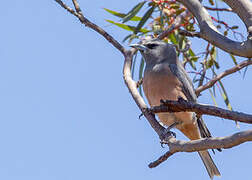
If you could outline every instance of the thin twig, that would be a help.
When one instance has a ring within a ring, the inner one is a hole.
[[[160,164],[165,161],[171,156],[175,153],[171,153],[170,151],[167,151],[164,155],[160,156],[156,161],[152,162],[147,166],[150,168],[154,168],[158,166]]]
[[[79,18],[79,16],[77,12],[76,12],[71,8],[64,3],[60,0],[55,0],[58,4],[69,12],[75,16]]]
[[[61,7],[62,7],[75,16],[80,20],[80,22],[94,30],[101,35],[108,41],[117,49],[124,55],[126,54],[126,51],[124,47],[110,35],[104,30],[100,27],[90,21],[82,15],[82,13],[78,13],[76,12],[65,4],[60,0],[55,0],[57,3],[61,5]],[[76,10],[78,10],[80,12],[82,12],[81,11],[78,4],[76,0],[74,0],[72,1],[76,3],[75,6]]]
[[[192,37],[196,37],[201,38],[201,36],[200,32],[191,32],[184,30],[180,29],[179,32],[179,34],[186,36]]]
[[[73,3],[75,7],[76,11],[78,14],[82,14],[82,12],[78,3],[77,0],[72,0]]]
[[[221,11],[232,12],[232,9],[230,8],[214,8],[206,6],[204,6],[207,10],[216,11]]]
[[[199,93],[213,86],[216,82],[220,80],[226,76],[236,72],[247,66],[251,65],[252,63],[252,61],[250,60],[246,60],[242,62],[234,67],[227,70],[226,70],[218,75],[207,83],[206,84],[199,87],[195,90],[196,95],[197,95],[201,94]]]

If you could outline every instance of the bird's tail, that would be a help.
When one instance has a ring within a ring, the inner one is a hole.
[[[208,151],[200,151],[198,152],[202,160],[209,175],[212,180],[213,178],[213,176],[221,176],[221,175],[213,160],[210,155]]]

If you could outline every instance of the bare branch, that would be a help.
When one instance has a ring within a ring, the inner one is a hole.
[[[197,32],[191,32],[184,30],[180,29],[179,32],[179,34],[186,36],[192,37],[196,37],[201,38],[201,34]]]
[[[104,30],[95,24],[90,21],[82,15],[81,11],[78,4],[76,0],[73,0],[74,6],[75,4],[76,11],[75,11],[69,7],[60,0],[55,0],[57,3],[61,5],[61,7],[62,7],[75,16],[79,19],[81,23],[89,27],[97,32],[101,35],[108,41],[117,49],[124,55],[125,55],[126,51],[124,47],[110,35]]]
[[[165,161],[171,156],[175,153],[171,153],[170,151],[167,151],[164,155],[160,156],[156,161],[152,162],[148,165],[149,168],[153,168],[158,166],[160,164]]]
[[[123,70],[123,75],[125,83],[129,90],[134,100],[152,127],[159,136],[160,139],[163,139],[164,137],[165,128],[162,126],[160,124],[155,118],[155,115],[151,113],[152,112],[145,110],[147,109],[147,105],[145,104],[144,100],[140,94],[137,89],[137,84],[132,78],[131,72],[132,62],[132,58],[134,54],[136,51],[133,47],[132,49],[126,52],[124,65]]]
[[[79,18],[78,13],[76,12],[71,8],[64,3],[60,0],[55,0],[58,4],[69,12],[75,16]]]
[[[219,117],[236,121],[252,124],[252,115],[246,114],[241,112],[233,111],[228,110],[213,106],[207,105],[198,104],[198,103],[189,102],[179,97],[178,101],[166,100],[162,100],[162,105],[160,106],[155,106],[150,109],[150,111],[154,113],[169,112],[194,112],[200,115],[205,114]]]
[[[215,26],[214,26],[212,21],[207,11],[201,4],[198,0],[177,0],[180,2],[185,6],[186,6],[191,13],[195,16],[199,24],[200,28],[200,37],[223,50],[232,54],[245,57],[252,57],[252,45],[251,40],[252,42],[252,37],[250,36],[249,35],[247,41],[241,42],[233,41],[219,33]],[[248,20],[244,22],[248,24],[249,24],[250,20]],[[248,17],[252,20],[252,15]],[[246,1],[244,0],[238,0],[241,1]],[[250,15],[249,13],[246,15]],[[234,2],[233,0],[231,1]]]
[[[231,148],[233,147],[252,140],[252,130],[246,130],[248,131],[244,131],[236,133],[230,136],[213,138],[214,137],[188,141],[183,141],[177,140],[173,137],[172,137],[166,141],[162,141],[163,144],[168,144],[170,150],[155,161],[149,164],[149,168],[153,168],[157,166],[166,160],[172,155],[177,152],[192,152],[201,151],[209,149],[215,149],[219,148],[222,149],[222,148],[226,149]]]
[[[72,0],[73,3],[76,11],[78,14],[82,14],[82,12],[78,3],[77,0]]]
[[[207,83],[206,84],[199,87],[195,90],[196,95],[197,95],[201,94],[199,93],[211,87],[218,81],[226,76],[236,72],[247,66],[251,65],[252,64],[252,60],[248,60],[244,61],[234,67],[227,70],[226,70],[218,75]]]
[[[232,12],[232,9],[230,8],[214,8],[206,6],[204,6],[207,10],[216,11],[221,11]]]

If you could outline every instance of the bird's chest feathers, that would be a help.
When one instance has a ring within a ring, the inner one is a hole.
[[[145,95],[149,102],[150,106],[156,106],[160,105],[160,101],[161,99],[166,100],[177,100],[179,96],[180,97],[187,99],[184,94],[182,90],[182,84],[179,80],[170,70],[169,65],[165,66],[159,67],[154,67],[151,69],[146,69],[144,74],[143,83],[143,87]],[[182,127],[186,124],[191,124],[192,122],[192,113],[190,112],[182,112],[184,113],[178,112],[180,113],[159,113],[158,115],[162,123],[163,123],[168,126],[175,122],[183,122],[180,127]]]
[[[151,106],[159,105],[161,99],[177,100],[178,96],[184,97],[183,96],[183,94],[181,94],[182,89],[182,85],[178,78],[171,72],[168,64],[166,65],[157,65],[150,69],[146,69],[144,74],[143,83],[144,92]]]

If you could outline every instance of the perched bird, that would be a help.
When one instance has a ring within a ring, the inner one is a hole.
[[[139,44],[132,44],[131,46],[136,48],[140,51],[144,58],[146,63],[143,80],[143,89],[150,106],[160,106],[160,100],[176,100],[180,97],[191,102],[196,102],[197,100],[191,79],[190,79],[178,58],[174,46],[166,43],[160,40],[154,39],[150,40],[147,40]],[[212,137],[202,118],[197,118],[194,112],[182,112],[170,113],[159,113],[157,114],[161,122],[168,127],[176,123],[178,124],[175,127],[191,140],[194,140],[207,137]],[[213,161],[208,151],[200,151],[198,152],[204,164],[211,179],[215,176],[220,176],[220,172]]]

